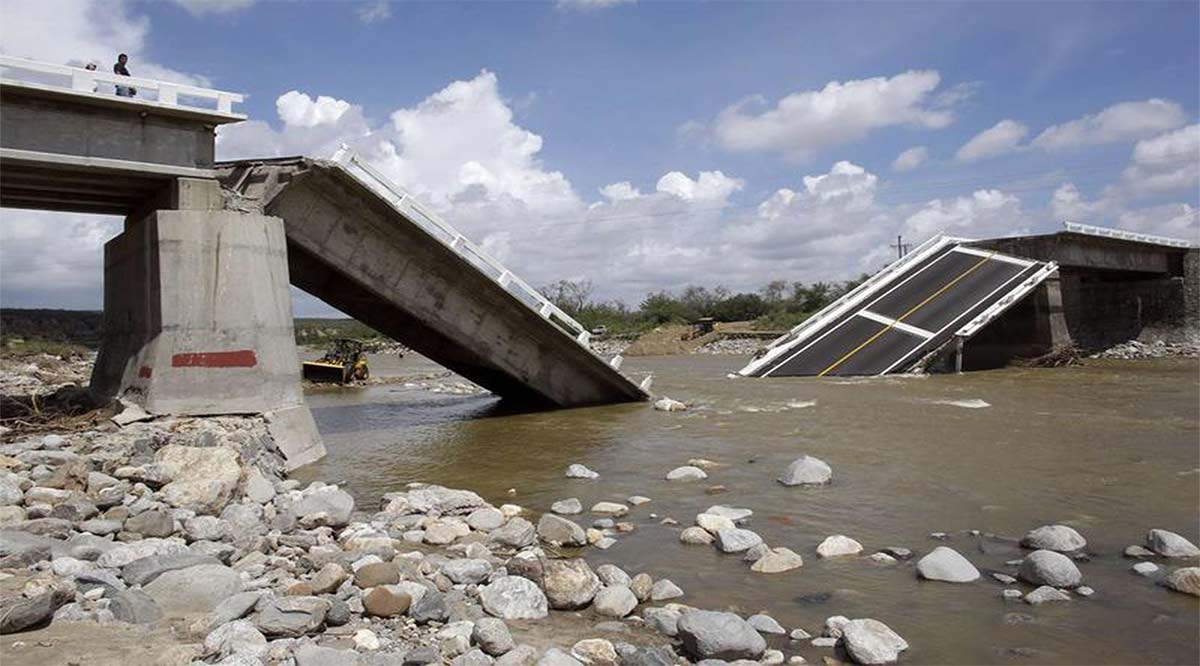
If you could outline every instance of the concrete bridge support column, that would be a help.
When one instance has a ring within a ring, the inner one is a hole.
[[[104,397],[120,397],[138,403],[151,413],[197,415],[264,413],[290,469],[317,460],[325,454],[311,414],[302,399],[300,368],[294,338],[284,226],[280,218],[223,210],[157,210],[135,223],[105,245],[105,305],[104,336],[90,388]]]
[[[1044,281],[1038,288],[1036,292],[1036,303],[1039,315],[1038,324],[1045,329],[1040,332],[1039,338],[1048,341],[1051,350],[1070,345],[1073,341],[1066,321],[1063,303],[1061,280],[1059,276],[1055,274]]]

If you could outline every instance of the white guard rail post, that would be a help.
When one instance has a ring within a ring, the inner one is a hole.
[[[241,94],[158,80],[122,76],[111,73],[0,55],[0,66],[3,70],[3,78],[8,81],[55,87],[86,94],[98,94],[99,85],[123,86],[137,89],[138,95],[127,100],[154,103],[167,107],[211,111],[237,118],[246,118],[245,114],[234,113],[231,106],[244,102]],[[180,102],[180,97],[213,103],[213,108]],[[145,91],[155,92],[156,98],[150,99],[143,96]],[[41,78],[30,79],[29,74],[34,74]],[[18,78],[9,74],[17,75],[24,74],[24,78]],[[60,79],[60,84],[50,83]]]
[[[438,215],[418,202],[403,188],[389,179],[344,144],[329,159],[353,178],[382,197],[395,209],[431,236],[478,269],[525,306],[555,326],[563,329],[579,344],[590,351],[590,333],[583,325],[576,321],[468,239]]]

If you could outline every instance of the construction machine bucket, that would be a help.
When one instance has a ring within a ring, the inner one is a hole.
[[[303,378],[309,381],[319,383],[344,383],[346,380],[346,372],[344,366],[337,364],[314,362],[305,362],[303,365]]]

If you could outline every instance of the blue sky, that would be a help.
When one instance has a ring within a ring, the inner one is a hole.
[[[591,279],[599,295],[634,301],[647,290],[694,283],[750,289],[771,280],[841,279],[881,265],[897,232],[918,242],[934,232],[981,236],[1051,230],[1065,218],[1195,239],[1200,171],[1200,7],[1199,3],[764,3],[680,2],[448,3],[306,2],[247,0],[122,2],[0,0],[0,49],[7,53],[61,62],[106,58],[116,49],[131,52],[133,74],[182,78],[248,94],[243,110],[255,121],[223,133],[219,149],[225,158],[325,150],[345,140],[536,284],[559,278]],[[92,261],[96,244],[119,229],[113,222],[73,216],[79,248],[52,276],[0,270],[0,300],[9,305],[99,302]],[[49,215],[3,211],[0,260],[33,246]],[[298,312],[321,313],[321,305],[301,297]],[[908,164],[893,164],[908,149]]]

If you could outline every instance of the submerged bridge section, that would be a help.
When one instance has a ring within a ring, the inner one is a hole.
[[[344,147],[330,160],[294,158],[237,161],[217,165],[225,187],[244,197],[244,202],[285,221],[290,279],[296,286],[497,394],[559,406],[579,406],[645,399],[644,391],[590,350],[587,330],[426,207]]]
[[[964,341],[1025,296],[1056,270],[1056,264],[1028,260],[965,246],[960,238],[938,237],[922,245],[771,344],[764,354],[739,371],[742,376],[814,376],[877,375],[903,371],[949,344]]]

